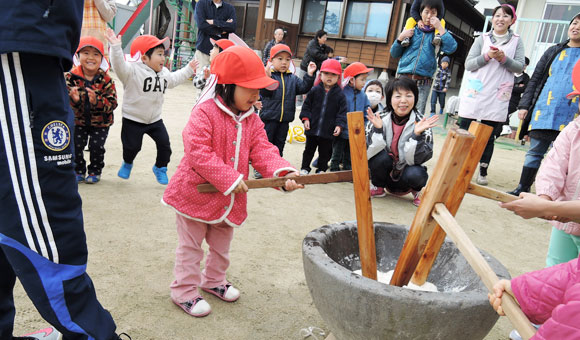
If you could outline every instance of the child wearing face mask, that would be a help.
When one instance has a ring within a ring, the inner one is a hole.
[[[201,317],[211,313],[211,307],[200,294],[198,288],[227,302],[235,302],[241,294],[226,278],[226,271],[229,266],[229,250],[235,228],[242,226],[247,217],[247,186],[243,180],[248,179],[249,163],[267,177],[288,177],[282,189],[288,191],[303,187],[290,178],[299,175],[296,169],[279,155],[279,150],[269,142],[262,122],[252,107],[258,99],[260,89],[265,88],[274,91],[279,83],[267,76],[260,58],[249,47],[233,46],[223,51],[212,61],[211,70],[216,80],[214,96],[195,105],[183,134],[185,153],[163,196],[163,203],[176,210],[178,240],[174,273],[175,279],[171,285],[171,299],[190,316]],[[210,182],[219,191],[214,193],[199,193],[196,188],[200,184]],[[210,246],[204,270],[200,270],[200,263],[204,256],[203,240]]]
[[[428,118],[424,117],[416,108],[418,97],[418,88],[414,81],[408,78],[403,77],[390,81],[385,88],[387,107],[382,118],[380,113],[373,113],[371,109],[367,109],[367,119],[373,124],[368,126],[366,131],[367,141],[367,156],[369,163],[371,182],[376,188],[370,192],[372,197],[385,197],[385,189],[395,195],[402,196],[411,192],[413,196],[413,204],[417,206],[420,204],[420,192],[427,182],[428,176],[426,167],[422,165],[433,156],[433,137],[431,128],[435,126],[438,119],[438,115]]]
[[[376,79],[374,79],[367,82],[365,86],[364,91],[369,101],[371,110],[375,113],[379,112],[379,113],[383,111],[384,107],[382,103],[384,99],[383,86],[381,82]]]

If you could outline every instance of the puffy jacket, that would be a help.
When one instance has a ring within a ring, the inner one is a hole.
[[[314,77],[307,74],[301,79],[290,72],[283,74],[279,72],[272,72],[271,77],[279,82],[280,84],[276,90],[272,91],[265,89],[260,90],[260,94],[262,98],[263,107],[261,111],[260,116],[263,121],[274,120],[281,122],[290,122],[294,120],[295,116],[295,103],[296,95],[305,94],[312,88],[314,81]]]
[[[208,54],[213,47],[210,41],[210,37],[216,40],[228,38],[229,33],[234,33],[237,25],[235,9],[232,5],[223,1],[222,2],[220,7],[216,7],[212,0],[200,0],[196,3],[194,18],[196,22],[198,29],[196,48],[205,54]],[[213,25],[209,24],[206,20],[213,20]],[[233,22],[228,22],[231,18]]]
[[[413,74],[428,77],[432,77],[437,69],[437,60],[435,54],[435,48],[432,43],[434,35],[434,31],[424,32],[416,26],[409,47],[403,47],[397,39],[390,48],[391,56],[395,58],[401,58],[398,65],[397,74]],[[441,36],[441,51],[448,55],[453,53],[457,47],[457,43],[448,30]]]
[[[568,40],[559,44],[552,46],[546,50],[536,65],[535,69],[521,98],[518,105],[518,110],[527,110],[528,113],[522,123],[518,137],[519,139],[523,139],[523,137],[529,133],[528,128],[532,115],[532,111],[549,76],[549,72],[552,62],[561,51],[568,47],[567,45],[569,41]]]
[[[320,69],[322,62],[328,58],[328,53],[326,49],[326,45],[320,45],[316,37],[308,43],[306,51],[301,62],[300,67],[303,71],[307,71],[308,64],[312,61],[316,64],[317,70],[321,70]]]
[[[363,91],[359,91],[348,85],[346,85],[343,90],[346,99],[347,105],[347,112],[362,111],[364,116],[365,123],[367,121],[366,116],[366,110],[370,107],[370,103],[366,95]],[[340,137],[344,139],[349,139],[348,124],[341,132]]]
[[[240,227],[247,218],[247,193],[231,193],[242,180],[248,178],[250,160],[253,167],[266,177],[281,177],[291,171],[296,171],[289,162],[280,157],[278,149],[268,141],[263,123],[252,109],[239,115],[234,114],[217,98],[213,98],[195,106],[185,127],[182,134],[185,150],[184,155],[163,196],[162,202],[175,209],[177,213],[194,220],[212,224],[224,222],[233,227]],[[196,188],[200,184],[210,182],[220,192],[212,193],[199,193]]]
[[[580,118],[577,118],[566,126],[560,133],[554,142],[553,147],[548,153],[540,168],[536,178],[536,195],[545,194],[555,201],[568,201],[580,199]],[[549,221],[553,226],[570,234],[580,236],[580,224],[572,222],[564,223],[553,221]]]
[[[524,274],[511,280],[511,288],[524,314],[535,324],[542,324],[538,331],[531,339],[536,340],[565,340],[580,339],[580,324],[577,319],[580,314],[580,263],[577,258],[571,261],[540,270]]]
[[[300,115],[301,121],[310,120],[310,129],[305,131],[305,135],[312,135],[329,139],[333,138],[333,132],[336,126],[340,126],[343,131],[347,125],[346,117],[347,109],[346,99],[340,87],[336,85],[327,92],[322,82],[312,88],[304,101]]]
[[[433,136],[431,128],[426,130],[419,135],[415,135],[414,130],[415,124],[420,121],[423,117],[418,111],[414,110],[410,114],[408,122],[406,123],[398,142],[398,150],[399,160],[395,166],[397,170],[402,170],[409,165],[421,165],[433,157]],[[367,158],[370,159],[383,150],[392,153],[390,149],[393,140],[392,117],[393,112],[385,110],[380,114],[383,122],[383,129],[376,129],[371,122],[368,122],[365,129],[367,142]]]
[[[97,75],[89,82],[84,76],[81,65],[64,74],[69,92],[72,87],[78,87],[80,100],[76,103],[70,100],[70,104],[73,110],[75,117],[75,125],[80,126],[107,127],[113,125],[113,112],[117,105],[117,96],[114,82],[108,73],[99,68]],[[96,104],[91,104],[86,89],[88,86],[96,92]]]
[[[64,71],[70,70],[72,63],[72,57],[75,52],[79,42],[83,12],[83,1],[75,0],[1,0],[0,5],[0,54],[15,52],[23,52],[46,55],[60,58]]]

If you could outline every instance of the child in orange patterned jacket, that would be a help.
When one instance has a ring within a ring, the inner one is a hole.
[[[103,43],[94,37],[82,37],[74,59],[76,66],[69,72],[65,74],[71,104],[75,117],[74,141],[75,145],[75,170],[78,182],[95,183],[99,182],[104,164],[105,144],[108,134],[109,128],[113,123],[113,112],[117,105],[117,98],[115,84],[107,72],[108,64],[104,56]],[[87,168],[83,153],[89,139],[90,163],[88,167],[88,175],[85,179]]]

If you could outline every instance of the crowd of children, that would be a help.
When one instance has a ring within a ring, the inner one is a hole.
[[[157,146],[157,155],[152,171],[158,183],[167,185],[162,202],[176,211],[178,240],[171,294],[172,301],[191,316],[202,317],[211,313],[211,307],[203,297],[200,290],[228,302],[235,302],[242,293],[226,279],[233,229],[242,226],[247,217],[247,184],[251,165],[257,177],[287,177],[282,192],[303,188],[292,178],[311,173],[313,156],[318,152],[316,173],[351,169],[347,112],[360,111],[365,112],[367,149],[372,197],[412,194],[414,205],[420,205],[420,193],[427,183],[428,173],[425,164],[433,155],[433,129],[439,120],[435,107],[439,99],[442,112],[451,77],[448,56],[442,58],[435,74],[432,90],[431,116],[425,114],[423,88],[431,76],[408,74],[391,80],[385,85],[377,79],[367,80],[373,69],[359,62],[350,63],[343,71],[341,62],[328,53],[319,68],[313,60],[302,66],[303,78],[292,73],[292,50],[282,42],[270,47],[266,67],[252,50],[227,39],[211,40],[210,63],[196,74],[198,62],[193,60],[180,70],[171,72],[164,67],[167,38],[159,39],[151,35],[142,35],[131,43],[131,61],[126,59],[121,47],[121,38],[108,28],[106,35],[110,48],[111,65],[123,86],[121,142],[123,147],[123,162],[117,174],[121,179],[129,179],[136,157],[140,151],[144,134],[150,135]],[[547,203],[554,201],[578,201],[578,160],[580,120],[576,119],[562,130],[540,171],[537,180],[537,196],[525,193],[520,200],[502,206],[526,217],[541,216],[554,221],[547,262],[552,269],[524,275],[511,281],[500,281],[489,301],[501,315],[501,295],[505,291],[515,295],[524,311],[537,322],[544,323],[539,332],[547,339],[559,333],[559,326],[573,323],[568,315],[578,312],[578,263],[580,226],[577,205]],[[115,84],[108,72],[109,66],[102,41],[88,35],[80,40],[74,59],[74,67],[65,74],[69,103],[74,113],[74,169],[78,183],[99,183],[104,166],[105,144],[118,102]],[[169,179],[167,169],[171,154],[170,138],[161,116],[165,91],[193,78],[193,85],[207,94],[198,100],[183,131],[184,155],[174,175]],[[433,35],[433,45],[442,45],[450,54],[457,46],[444,29],[442,1],[416,0],[404,33],[393,48],[404,57],[413,41],[411,31],[417,24],[419,33]],[[307,94],[298,117],[304,126],[306,139],[300,168],[295,168],[282,157],[290,123],[296,119],[296,95]],[[549,286],[555,298],[540,311],[533,305],[545,301],[537,292],[544,291]],[[216,193],[199,193],[196,186],[208,182],[216,188]],[[204,240],[209,246],[204,271],[199,267],[205,254],[201,246]],[[580,62],[575,69],[574,86],[580,88]],[[495,11],[512,13],[510,20],[515,19],[512,8],[500,7]],[[85,162],[83,152],[88,143],[90,163]],[[255,107],[261,99],[261,111],[257,115]],[[578,97],[580,93],[576,90],[569,97]]]

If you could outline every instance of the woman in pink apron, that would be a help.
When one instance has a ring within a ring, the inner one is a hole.
[[[494,9],[492,19],[493,29],[475,39],[465,62],[466,76],[468,80],[467,87],[462,93],[458,112],[460,117],[459,126],[463,129],[467,129],[472,121],[476,120],[493,127],[494,131],[491,135],[480,161],[480,169],[476,183],[487,186],[487,171],[493,152],[496,131],[501,128],[507,117],[507,110],[514,81],[514,73],[521,73],[524,67],[525,51],[523,43],[517,34],[513,33],[510,27],[516,20],[515,9],[510,5],[501,5]]]

